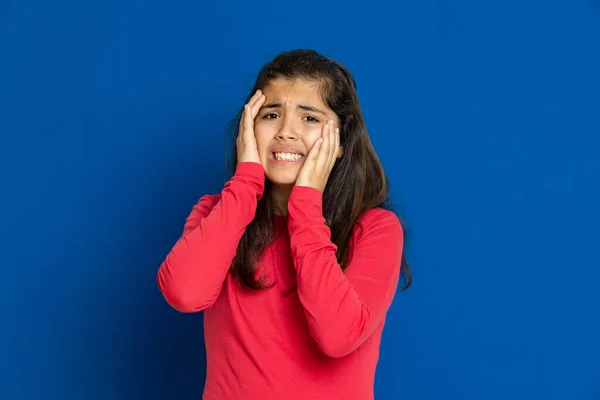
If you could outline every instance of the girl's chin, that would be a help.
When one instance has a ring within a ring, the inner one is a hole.
[[[297,174],[284,176],[279,174],[268,174],[266,177],[274,186],[287,187],[293,186],[295,183],[297,178]]]

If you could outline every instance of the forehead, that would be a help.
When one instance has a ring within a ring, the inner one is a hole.
[[[269,84],[262,90],[267,98],[267,101],[276,101],[285,102],[289,101],[294,102],[308,102],[321,105],[324,105],[321,97],[320,86],[318,82],[313,80],[299,79],[292,79],[278,78],[269,82]]]

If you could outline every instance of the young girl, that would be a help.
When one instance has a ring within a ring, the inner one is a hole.
[[[365,400],[374,398],[374,378],[385,317],[402,276],[406,289],[411,283],[410,271],[402,256],[403,230],[398,218],[389,208],[387,178],[369,139],[359,104],[353,77],[343,66],[312,51],[297,50],[280,54],[261,69],[247,104],[235,120],[234,173],[220,194],[203,196],[194,207],[185,223],[182,234],[158,270],[158,285],[167,302],[182,313],[203,311],[207,360],[204,400],[326,399],[331,400],[352,399]]]

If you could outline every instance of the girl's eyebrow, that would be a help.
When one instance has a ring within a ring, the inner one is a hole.
[[[303,104],[301,104],[296,107],[307,111],[309,111],[321,114],[325,116],[326,114],[325,112],[319,109],[309,105]]]
[[[323,111],[315,107],[305,104],[300,104],[296,107],[303,110],[305,110],[325,115],[327,114]],[[279,108],[281,107],[281,103],[273,102],[275,103],[272,103],[266,104],[261,107],[261,109],[272,109]]]

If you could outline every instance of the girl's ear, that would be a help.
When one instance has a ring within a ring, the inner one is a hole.
[[[343,147],[341,146],[340,145],[338,153],[337,158],[341,158],[343,154]]]

